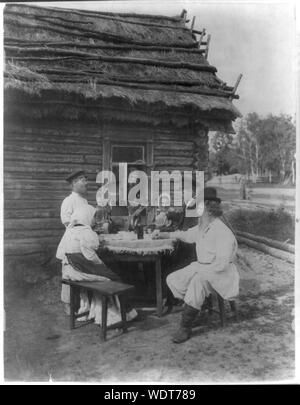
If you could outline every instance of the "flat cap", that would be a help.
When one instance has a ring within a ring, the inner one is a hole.
[[[76,170],[71,173],[66,179],[66,181],[70,183],[77,178],[81,176],[86,176],[85,172],[83,170],[79,169],[80,170]]]

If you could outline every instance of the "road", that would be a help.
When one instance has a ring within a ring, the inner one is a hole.
[[[201,326],[194,329],[192,339],[181,345],[171,344],[171,336],[177,327],[180,319],[180,308],[162,318],[158,318],[150,312],[139,310],[139,320],[131,323],[128,334],[123,335],[118,331],[110,331],[107,342],[101,343],[98,336],[99,328],[93,324],[72,331],[68,330],[68,320],[63,312],[60,297],[59,275],[27,288],[6,290],[5,305],[7,322],[5,336],[5,379],[10,380],[66,381],[127,382],[187,382],[191,383],[210,382],[232,382],[290,380],[294,374],[294,332],[292,327],[294,298],[293,289],[293,280],[294,269],[292,265],[281,260],[242,246],[241,250],[250,264],[250,268],[240,261],[239,266],[241,275],[240,296],[237,302],[240,320],[236,323],[227,307],[228,325],[222,329],[217,315],[203,318]]]

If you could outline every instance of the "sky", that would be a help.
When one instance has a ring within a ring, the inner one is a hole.
[[[146,1],[95,1],[42,3],[44,5],[104,11],[145,13],[150,14],[159,14],[171,16],[179,15],[183,9],[187,9],[187,17],[191,20],[196,17],[194,28],[200,30],[205,27],[207,34],[211,34],[211,39],[208,58],[209,62],[218,69],[217,75],[229,85],[234,85],[239,74],[243,74],[237,93],[241,98],[233,102],[243,115],[255,111],[261,115],[285,113],[294,116],[296,109],[296,65],[295,6],[290,2],[261,2],[233,1],[169,0],[158,0]]]

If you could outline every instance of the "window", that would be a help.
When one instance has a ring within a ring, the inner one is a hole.
[[[116,179],[117,192],[118,194],[119,188],[119,163],[127,163],[128,174],[133,170],[141,170],[146,171],[147,166],[146,161],[146,154],[145,152],[146,148],[145,144],[127,143],[122,144],[118,143],[116,144],[112,143],[110,148],[111,164],[111,168],[114,174]],[[113,208],[113,215],[128,215],[127,208],[118,206]],[[117,203],[119,205],[119,199],[117,194]]]
[[[133,145],[135,146],[127,145],[112,145],[112,149],[111,153],[112,159],[112,165],[117,164],[120,162],[126,162],[129,164],[145,165],[145,146],[143,145]]]

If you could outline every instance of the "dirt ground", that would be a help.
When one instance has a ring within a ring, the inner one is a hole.
[[[227,307],[227,325],[222,329],[217,315],[203,316],[202,325],[194,329],[192,339],[178,346],[171,342],[171,336],[178,324],[180,317],[180,308],[175,308],[172,313],[161,318],[156,317],[153,312],[139,309],[139,318],[130,324],[129,333],[123,334],[118,330],[109,330],[108,339],[104,344],[99,339],[99,327],[93,324],[70,331],[67,317],[60,302],[60,280],[57,275],[28,288],[5,289],[6,326],[5,337],[5,377],[7,381],[50,381],[115,382],[158,382],[189,383],[286,380],[292,379],[294,375],[294,332],[292,327],[294,300],[294,270],[291,264],[242,246],[241,250],[251,265],[252,270],[241,264],[241,283],[240,296],[237,302],[240,320],[236,323]]]

